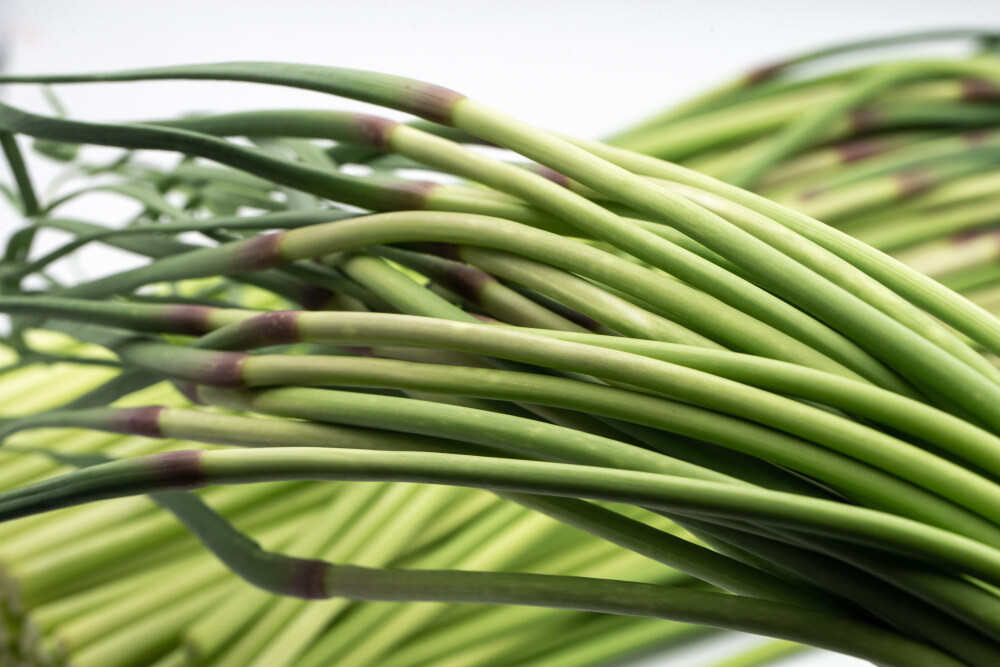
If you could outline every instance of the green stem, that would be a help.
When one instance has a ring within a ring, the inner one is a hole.
[[[40,206],[28,171],[21,152],[14,135],[7,132],[0,132],[0,148],[4,153],[19,190],[24,215],[28,217],[36,216],[40,211]],[[24,246],[21,255],[26,257],[28,246]]]
[[[798,608],[703,592],[641,584],[536,575],[443,571],[378,571],[349,567],[331,578],[338,590],[356,598],[382,600],[416,599],[440,601],[545,606],[665,618],[794,639],[892,665],[959,665],[956,661],[932,649],[867,626]]]
[[[926,404],[871,385],[795,365],[748,355],[659,342],[537,329],[520,329],[541,336],[624,351],[674,363],[761,388],[779,394],[797,397],[843,410],[851,414],[887,425],[901,432],[911,434],[948,452],[960,456],[1000,479],[1000,438],[968,422]]]
[[[565,464],[427,453],[398,452],[390,460],[376,452],[306,448],[277,448],[265,450],[251,450],[169,453],[102,464],[0,495],[0,518],[6,520],[90,501],[207,484],[235,484],[297,479],[373,481],[390,477],[395,480],[468,486],[498,490],[578,497],[642,506],[665,511],[680,511],[739,519],[829,536],[937,562],[995,585],[1000,584],[1000,551],[956,534],[896,516],[834,502],[751,488],[647,473]]]
[[[521,326],[534,326],[546,329],[584,332],[586,329],[502,284],[493,276],[470,265],[452,261],[432,255],[385,246],[369,248],[369,252],[386,258],[419,272],[436,284],[504,322]]]
[[[572,499],[500,492],[501,496],[652,559],[731,592],[743,595],[815,608],[827,608],[830,603],[794,585],[745,565],[735,560],[594,504]]]
[[[803,404],[710,375],[664,362],[601,348],[598,356],[593,347],[538,337],[516,331],[492,327],[388,315],[360,314],[321,314],[303,313],[293,320],[286,319],[283,330],[294,339],[339,343],[362,340],[444,347],[582,373],[647,389],[659,394],[685,400],[711,409],[757,421],[887,468],[948,494],[955,494],[956,488],[947,489],[940,483],[942,471],[947,470],[990,495],[996,492],[994,484],[964,469],[877,431]],[[251,320],[207,337],[204,344],[225,347],[248,334],[253,341],[255,323]],[[987,512],[993,511],[972,495],[964,500]],[[272,325],[268,316],[260,316],[259,325]],[[874,438],[883,443],[876,449],[868,446]]]
[[[884,300],[875,293],[879,290],[897,303],[896,310],[885,310],[897,318],[901,308],[910,308],[899,297],[910,301],[996,353],[1000,355],[1000,325],[993,315],[931,279],[855,239],[809,217],[759,196],[675,165],[591,142],[583,142],[585,147],[599,155],[633,171],[686,184],[713,193],[772,218],[776,222],[799,234],[859,269],[898,295],[893,297],[872,286],[875,282],[869,281],[868,285],[855,287],[865,298],[885,309]],[[827,269],[823,274],[832,279],[833,275]]]

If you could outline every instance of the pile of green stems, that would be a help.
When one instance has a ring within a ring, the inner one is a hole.
[[[25,213],[26,226],[9,243],[2,263],[0,310],[13,314],[12,352],[0,389],[10,397],[0,515],[13,517],[102,497],[173,489],[155,477],[118,490],[102,488],[101,470],[145,470],[165,452],[200,448],[204,462],[239,462],[243,452],[217,446],[317,445],[317,432],[376,469],[397,459],[431,467],[412,479],[454,479],[478,457],[505,471],[553,471],[542,460],[582,464],[581,474],[628,480],[620,492],[576,491],[606,504],[548,505],[534,496],[515,496],[559,522],[479,490],[371,480],[408,478],[399,472],[366,473],[366,483],[287,481],[207,488],[196,495],[272,553],[380,568],[544,573],[627,580],[686,590],[769,600],[874,633],[870,642],[822,627],[760,630],[834,648],[893,664],[987,665],[999,655],[994,570],[1000,562],[995,406],[1000,323],[957,296],[781,207],[643,155],[580,140],[569,144],[448,91],[361,72],[238,65],[117,74],[103,78],[224,78],[299,85],[417,113],[429,120],[403,125],[367,116],[316,111],[271,111],[101,126],[0,107],[0,138],[16,179],[6,191]],[[418,604],[279,598],[238,580],[214,556],[250,580],[261,572],[241,568],[246,546],[220,546],[194,529],[213,556],[164,511],[157,492],[1,523],[6,660],[27,664],[132,665],[352,664],[363,665],[598,664],[639,649],[698,638],[705,628],[660,620],[533,608],[449,606],[444,600],[505,598],[500,578]],[[824,188],[845,172],[820,145],[844,128],[821,123],[861,99],[939,99],[938,72],[973,71],[987,84],[1000,86],[1000,61],[987,56],[871,68],[860,84],[841,75],[770,89],[760,103],[824,109],[781,132],[722,137],[671,157],[713,172],[712,158],[733,171],[719,175],[791,203],[798,187]],[[618,145],[655,155],[657,137],[722,113],[742,127],[757,90],[743,85],[616,139]],[[705,496],[677,515],[686,530],[627,495],[630,470],[725,499],[746,494],[749,515],[718,509]],[[93,243],[110,244],[152,259],[144,268],[74,285],[60,285],[47,268]],[[35,136],[40,150],[70,161],[70,176],[103,179],[57,196],[40,197],[14,137]],[[123,228],[60,216],[61,205],[108,191],[139,203],[140,212]],[[869,189],[821,212],[836,224],[900,207],[868,175],[843,185]],[[117,421],[129,406],[161,406],[182,434]],[[947,153],[950,139],[894,134],[892,150]],[[799,648],[774,641],[725,664],[766,664]],[[116,161],[97,165],[76,154],[75,143],[126,148]],[[467,145],[496,143],[543,166],[505,164]],[[32,248],[40,229],[57,229],[73,238],[49,253]],[[184,154],[168,167],[143,164],[142,148]],[[685,562],[670,535],[710,545]],[[776,521],[777,504],[778,493],[802,515]],[[200,251],[179,235],[194,232],[214,245]],[[524,492],[508,476],[486,488]],[[352,448],[400,450],[379,460]],[[436,452],[437,458],[406,458],[406,450]],[[712,617],[719,627],[760,625]],[[67,490],[38,482],[60,474]],[[55,343],[39,328],[71,333]],[[219,137],[248,137],[252,148]],[[586,512],[620,522],[609,528]],[[271,348],[248,357],[234,350]],[[234,413],[256,421],[225,422]]]
[[[330,665],[477,665],[515,662],[541,666],[598,664],[636,652],[686,645],[710,634],[708,628],[648,619],[509,607],[453,607],[430,603],[353,602],[342,598],[320,603],[273,596],[239,579],[198,543],[177,520],[144,496],[67,509],[1,526],[3,664],[111,667],[122,665]],[[697,580],[483,491],[404,484],[274,483],[251,487],[218,487],[201,494],[209,504],[270,549],[301,556],[323,556],[368,566],[433,567],[545,572],[615,578],[626,572],[636,580],[695,586]],[[73,469],[63,461],[17,451],[41,449],[74,457],[93,453],[119,458],[206,446],[202,443],[148,438],[73,429],[44,429],[9,437],[3,457],[3,491]],[[68,362],[20,364],[13,350],[2,349],[6,371],[0,389],[6,419],[56,408],[117,375],[115,368]],[[95,361],[111,359],[105,350],[44,331],[31,334],[32,349],[56,356]],[[187,405],[168,384],[158,384],[123,397],[116,405]],[[802,649],[788,642],[770,641],[755,650],[762,655],[789,655]],[[667,531],[683,532],[661,517],[645,516]]]
[[[944,31],[852,44],[805,55],[749,74],[635,126],[608,140],[613,145],[674,161],[753,191],[821,220],[893,256],[955,290],[994,313],[1000,309],[1000,246],[994,234],[1000,219],[1000,88],[977,72],[978,64],[993,53],[996,36],[985,31]],[[937,42],[953,42],[971,52],[951,68],[923,77],[916,75]],[[875,48],[910,43],[904,59],[891,50],[887,56]]]

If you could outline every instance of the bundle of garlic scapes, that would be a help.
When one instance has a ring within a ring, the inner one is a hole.
[[[614,146],[547,133],[442,87],[392,76],[318,66],[230,63],[89,75],[0,77],[0,83],[213,79],[291,86],[378,104],[422,118],[411,123],[327,110],[264,111],[118,124],[87,123],[0,106],[0,138],[16,178],[10,192],[26,214],[3,259],[0,310],[12,315],[9,364],[0,385],[8,397],[0,510],[6,634],[3,658],[15,664],[132,665],[592,664],[722,627],[781,639],[742,659],[754,665],[811,644],[890,666],[994,665],[1000,662],[1000,412],[1000,320],[955,292],[859,240],[782,204],[654,156],[651,144]],[[839,137],[814,117],[771,136],[746,135],[731,153],[743,161],[731,180],[753,185],[824,174],[819,143]],[[113,178],[42,202],[21,156],[16,135],[34,137],[49,154],[72,155],[78,143],[127,149],[114,163],[75,165],[80,174]],[[941,71],[973,72],[980,86],[1000,86],[1000,57],[981,55],[972,59],[877,70],[824,112],[826,119],[900,81],[927,91]],[[114,245],[151,258],[139,268],[72,285],[47,280],[46,268],[94,243]],[[58,216],[62,203],[108,190],[141,203],[142,213],[121,228]],[[721,92],[647,130],[664,131],[727,100]],[[51,228],[72,240],[40,256],[32,247]],[[147,148],[181,156],[169,168],[142,162]],[[508,149],[510,161],[476,149],[479,143]],[[212,245],[191,245],[177,237],[193,231]]]

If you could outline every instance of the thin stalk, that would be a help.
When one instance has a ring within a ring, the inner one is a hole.
[[[265,614],[275,601],[267,592],[257,588],[246,587],[214,609],[208,610],[198,618],[197,622],[186,628],[182,641],[188,655],[204,662],[219,656],[222,651],[229,646],[236,635]],[[357,485],[346,488],[324,504],[322,514],[328,517],[334,525],[344,531],[350,540],[357,540],[361,530],[352,530],[357,524],[362,523],[366,510],[376,503],[388,490],[388,485]],[[293,552],[305,556],[317,555],[330,539],[328,534],[321,531],[307,531],[299,534],[290,547]],[[214,539],[239,542],[242,535],[232,529],[228,523],[215,521],[211,525],[224,529],[214,535]]]
[[[357,214],[333,210],[319,210],[317,211],[287,211],[252,216],[214,217],[210,220],[170,222],[120,228],[108,228],[79,234],[76,238],[40,257],[24,267],[17,268],[17,275],[22,276],[43,270],[50,264],[91,243],[115,241],[129,236],[161,236],[165,234],[178,234],[186,232],[225,229],[256,230],[262,231],[293,228],[353,217]]]
[[[853,265],[880,283],[981,344],[996,354],[1000,354],[1000,326],[994,316],[931,279],[855,239],[809,217],[759,196],[675,165],[624,151],[618,151],[594,142],[583,142],[586,148],[605,158],[634,171],[696,187],[720,196],[763,214]],[[865,292],[871,293],[870,286]]]
[[[782,331],[846,363],[854,352],[834,334],[785,304],[709,262],[643,230],[617,224],[617,216],[603,208],[571,193],[549,180],[468,150],[451,142],[381,118],[319,112],[253,112],[205,119],[192,125],[196,128],[229,133],[268,132],[350,139],[356,137],[360,129],[365,129],[372,135],[364,138],[379,142],[403,155],[515,195],[588,233],[602,237],[601,230],[608,226],[619,228],[614,242],[636,255],[650,260],[694,286]],[[623,229],[631,230],[632,236],[623,235]]]
[[[302,66],[287,68],[231,63],[227,65],[182,67],[88,76],[40,77],[38,81],[132,80],[147,78],[231,78],[310,88],[370,101],[377,100],[390,107],[410,110],[434,120],[447,119],[458,127],[537,159],[540,153],[546,158],[538,161],[601,191],[611,182],[614,188],[624,187],[625,203],[631,204],[642,191],[640,180],[565,142],[478,105],[452,91],[388,76],[348,70]],[[607,218],[599,226],[602,237],[611,238],[639,257],[650,257],[654,264],[662,264],[664,257],[660,239],[625,221]],[[203,134],[197,141],[180,130],[118,126],[115,136],[128,134],[145,137],[152,131],[175,145],[196,143],[230,155],[238,148],[227,143],[224,150]],[[67,122],[41,119],[7,107],[0,107],[8,125],[29,125],[35,133],[50,125],[56,134],[62,131],[73,132]],[[731,239],[741,245],[728,244],[726,249],[756,255],[751,263],[756,270],[766,249],[744,243],[745,239]],[[813,292],[815,286],[811,280],[807,289],[796,290],[798,295],[829,314],[838,314],[838,308],[829,309]],[[676,214],[680,199],[665,203],[661,194],[650,210],[654,215]],[[688,206],[683,212],[703,224],[714,219],[699,208]],[[82,124],[73,126],[82,132],[100,135],[100,129]],[[689,227],[681,230],[704,243],[706,237]],[[261,162],[247,155],[240,158],[244,164]],[[301,177],[314,183],[317,176],[302,173]],[[4,77],[4,81],[25,81],[31,79]],[[354,189],[360,186],[352,181],[345,188]],[[770,262],[780,259],[773,254],[765,258]],[[867,340],[870,332],[856,338]],[[588,174],[599,178],[599,182],[589,179]],[[280,178],[280,174],[270,173],[271,178]],[[784,272],[792,266],[784,263]],[[636,209],[646,210],[644,203]]]
[[[392,485],[377,503],[365,512],[355,527],[350,538],[328,539],[318,555],[333,560],[385,565],[393,555],[406,548],[424,523],[454,497],[454,490],[445,488],[430,489],[406,485]],[[346,600],[330,600],[320,604],[307,605],[302,599],[286,598],[277,601],[251,629],[251,641],[245,638],[215,660],[220,666],[285,664],[303,650],[303,646],[333,618],[339,615],[347,605]]]
[[[819,218],[834,226],[839,226],[852,215],[865,215],[907,200],[921,193],[994,167],[998,161],[996,148],[986,151],[968,149],[955,158],[935,164],[910,167],[840,186],[835,186],[808,193],[797,199],[785,202],[806,214]]]
[[[414,252],[386,246],[369,248],[369,252],[383,257],[421,273],[437,285],[458,296],[474,306],[478,306],[494,317],[509,324],[559,330],[585,332],[585,328],[500,283],[495,277],[470,265],[452,261],[432,255]]]
[[[0,146],[6,158],[17,185],[23,214],[27,217],[35,217],[40,211],[40,206],[28,171],[21,152],[14,135],[7,132],[0,132]],[[18,247],[18,255],[26,258],[30,245],[30,237],[21,237],[26,243]],[[8,253],[12,249],[8,248]]]
[[[362,448],[377,448],[389,451],[398,450],[440,451],[456,453],[468,450],[468,444],[462,447],[434,438],[361,428],[282,420],[261,419],[162,406],[145,406],[134,408],[97,408],[75,411],[51,411],[7,423],[0,431],[0,437],[25,429],[63,427],[86,428],[136,435],[248,447],[297,446]]]
[[[497,638],[522,637],[540,626],[537,609],[523,609],[486,608],[475,615],[469,614],[446,623],[442,621],[434,627],[434,634],[412,637],[393,654],[384,657],[383,664],[387,667],[410,667],[423,664],[443,664],[453,657],[460,664],[464,661],[474,664],[497,655],[496,648]],[[660,637],[669,638],[672,628],[680,624],[665,623],[660,620],[611,616],[597,616],[603,621],[632,627],[636,624],[656,627]],[[549,630],[547,634],[563,637],[565,622],[559,624],[559,630]],[[510,648],[510,642],[502,643],[505,647]],[[591,664],[586,661],[571,665]],[[320,667],[315,662],[307,667]],[[579,620],[572,627],[579,628]],[[704,632],[708,628],[697,628]]]
[[[116,629],[125,626],[134,619],[157,615],[164,609],[197,592],[227,578],[228,571],[217,560],[203,557],[194,563],[188,563],[183,570],[172,569],[159,571],[160,581],[171,582],[169,586],[146,586],[136,595],[130,596],[123,600],[116,600],[60,624],[47,643],[75,653],[85,646],[115,633]],[[258,539],[277,546],[284,546],[293,533],[288,528],[279,525],[277,529],[258,535]],[[305,527],[304,522],[295,520],[294,526],[300,530]]]
[[[988,525],[924,493],[915,493],[916,489],[874,469],[840,457],[831,456],[822,450],[802,452],[787,445],[755,445],[767,458],[806,472],[874,506],[889,508],[922,518],[927,521],[952,527],[962,524],[969,533],[980,539],[991,530]],[[260,393],[237,395],[233,393],[203,390],[200,394],[207,400],[231,407],[242,406],[267,413],[324,420],[357,422],[399,420],[400,424],[394,427],[408,430],[441,431],[437,414],[447,407],[455,419],[462,418],[455,406],[423,406],[419,403],[408,406],[404,399],[391,406],[380,397],[376,401],[355,399],[355,395],[346,395],[343,407],[333,405],[335,396],[324,390],[316,390],[283,388]],[[463,436],[467,439],[483,440],[496,438],[484,428],[483,421],[491,417],[479,416],[480,433]],[[745,435],[733,440],[740,451],[755,451]],[[914,494],[921,499],[918,505],[904,505],[898,498],[915,499]],[[669,459],[670,465],[660,464],[687,474],[686,469]],[[565,460],[581,460],[587,455],[569,456]],[[707,473],[696,470],[695,474],[707,478]],[[376,403],[385,403],[385,408],[376,408]]]
[[[364,396],[351,392],[286,388],[259,392],[237,392],[202,389],[197,393],[202,399],[237,409],[250,409],[260,412],[361,424],[381,423],[383,428],[438,435],[506,450],[531,458],[540,456],[551,459],[575,461],[602,461],[601,465],[623,466],[664,471],[734,484],[746,484],[733,478],[621,442],[582,432],[571,433],[565,427],[455,405],[381,396]]]
[[[439,605],[408,605],[402,609],[395,605],[377,605],[363,604],[355,606],[351,614],[338,623],[336,632],[328,632],[316,642],[302,658],[303,666],[317,663],[326,665],[335,656],[345,657],[349,650],[354,650],[357,664],[375,664],[375,658],[393,649],[396,643],[437,615]],[[520,547],[517,531],[523,526],[524,511],[511,504],[495,503],[489,511],[443,546],[415,561],[416,565],[433,563],[437,567],[455,567],[463,563],[462,558],[474,552],[495,554],[493,560],[502,562],[507,550],[501,542],[501,535]],[[498,565],[484,565],[474,569],[496,569]],[[367,661],[358,658],[359,647],[361,652],[367,653]]]
[[[349,596],[360,596],[366,599],[418,599],[552,605],[620,613],[637,613],[662,617],[698,618],[704,623],[706,613],[711,619],[709,623],[759,632],[764,625],[766,633],[800,638],[803,631],[792,618],[808,618],[815,613],[796,607],[787,607],[790,613],[781,615],[782,606],[771,603],[751,603],[748,608],[758,604],[770,605],[766,622],[761,623],[743,615],[741,599],[729,598],[726,607],[734,608],[732,616],[720,610],[723,598],[712,594],[683,593],[678,604],[671,600],[681,592],[675,589],[665,603],[652,603],[652,599],[664,600],[660,587],[614,581],[614,586],[628,587],[627,595],[614,595],[612,582],[602,583],[598,580],[579,580],[588,592],[585,603],[574,591],[575,579],[540,575],[520,575],[442,572],[420,574],[424,583],[413,585],[408,574],[344,566],[333,569],[324,568],[316,573],[322,575],[324,592],[331,583],[339,591],[346,589]],[[841,637],[846,628],[843,623],[851,624],[852,637],[869,634],[865,626],[823,613],[826,628],[831,621]],[[917,651],[919,656],[925,649],[910,648],[907,640],[896,641],[882,631],[874,631],[879,643],[889,642],[893,651]],[[821,632],[817,638],[810,632],[809,639],[821,645],[832,645],[826,633]],[[852,645],[847,650],[862,651],[862,655],[873,649]],[[80,472],[85,473],[116,465],[112,463]],[[289,561],[300,577],[306,572]],[[208,463],[209,453],[201,457],[202,466]],[[269,559],[274,566],[279,565],[272,554]],[[937,654],[920,655],[924,660]],[[600,597],[594,602],[595,587]],[[478,580],[488,588],[479,589]],[[369,573],[366,581],[358,580]],[[807,623],[808,627],[816,627],[815,623]],[[501,586],[495,589],[492,580]],[[428,574],[433,579],[428,586]],[[350,583],[344,585],[344,576]],[[302,561],[303,565],[314,561]],[[842,651],[845,647],[836,643]]]
[[[900,215],[881,224],[866,224],[862,227],[846,229],[857,238],[885,252],[895,252],[920,242],[983,228],[996,223],[1000,217],[996,212],[998,201],[994,198],[957,205],[943,210],[936,210],[932,216],[925,215]]]
[[[894,558],[863,548],[812,536],[783,534],[783,538],[791,537],[793,541],[804,545],[808,548],[821,550],[829,555],[863,570],[943,611],[961,622],[965,627],[955,627],[953,622],[944,634],[956,638],[951,650],[957,655],[963,655],[963,647],[968,649],[967,660],[977,655],[979,661],[988,664],[997,660],[997,653],[1000,649],[1000,624],[997,620],[1000,603],[992,593],[975,583],[909,560]],[[970,634],[971,629],[992,639],[992,643],[984,646],[983,638]],[[943,646],[953,642],[937,640]],[[944,623],[933,627],[944,627]]]
[[[641,291],[643,298],[678,318],[682,324],[701,330],[709,336],[758,353],[846,374],[852,373],[839,364],[744,314],[703,294],[627,261],[556,235],[502,220],[461,214],[408,212],[365,217],[357,222],[350,220],[272,235],[225,245],[218,249],[204,249],[160,261],[143,268],[90,283],[73,289],[71,295],[92,297],[107,293],[118,293],[152,282],[232,273],[384,243],[414,241],[438,241],[483,245],[516,253],[572,271],[628,292]]]
[[[936,476],[946,468],[963,477],[978,477],[968,471],[866,427],[791,400],[679,366],[602,348],[600,356],[594,355],[594,348],[547,338],[540,349],[537,337],[517,331],[454,322],[424,321],[403,316],[360,314],[341,314],[331,315],[305,313],[285,320],[283,332],[293,340],[299,339],[340,343],[359,340],[439,346],[579,372],[651,390],[658,394],[679,398],[721,412],[754,420],[866,460],[885,455],[897,459],[892,463],[883,458],[878,465],[887,465],[910,478],[939,487],[940,478],[928,479],[928,468],[913,467],[913,462],[929,456]],[[252,342],[256,325],[273,326],[274,319],[266,316],[233,326],[229,341],[224,329],[215,334],[213,343],[226,347],[246,335]],[[857,446],[877,438],[884,443],[878,450]],[[993,484],[984,479],[976,483],[984,492],[993,493]],[[908,452],[897,457],[890,450],[901,452],[900,445]]]
[[[970,62],[926,61],[914,63],[892,63],[874,67],[848,91],[830,104],[814,109],[786,127],[776,135],[770,144],[753,163],[747,165],[736,174],[730,175],[730,182],[744,186],[750,185],[771,165],[793,153],[849,110],[862,105],[876,95],[897,84],[944,75],[971,75],[996,80],[996,72],[989,68],[978,66]]]
[[[500,496],[552,517],[562,522],[686,573],[698,579],[737,594],[812,607],[826,608],[830,603],[809,591],[805,591],[780,579],[754,569],[728,557],[628,518],[598,505],[578,500],[502,492]]]
[[[864,158],[837,165],[823,173],[797,179],[778,188],[760,189],[761,194],[779,200],[799,195],[804,197],[809,192],[815,194],[892,173],[951,161],[962,157],[995,150],[998,141],[991,131],[987,130],[972,138],[969,134],[950,135],[896,145],[890,151],[881,146],[877,149],[873,147]],[[837,154],[831,148],[825,151]]]
[[[358,283],[380,296],[400,312],[457,321],[478,322],[476,318],[457,307],[451,305],[388,264],[384,259],[361,253],[354,253],[337,261],[337,266]]]
[[[537,329],[525,330],[542,336],[624,351],[678,364],[778,393],[828,405],[883,424],[917,437],[946,451],[960,456],[1000,478],[1000,438],[968,422],[921,402],[870,385],[795,365],[727,351],[717,351],[658,342]]]
[[[264,450],[174,452],[151,457],[140,457],[98,465],[0,495],[0,518],[6,520],[94,500],[210,484],[234,484],[296,479],[376,481],[391,476],[394,480],[457,485],[497,490],[580,497],[641,506],[666,511],[677,510],[737,519],[831,536],[937,562],[996,586],[1000,581],[1000,551],[954,533],[877,511],[771,491],[654,474],[566,464],[426,453],[399,452],[389,460],[377,452],[307,448],[277,448]],[[270,571],[259,583],[267,585],[277,573]],[[312,566],[320,577],[328,568]]]
[[[813,644],[892,665],[955,666],[961,664],[933,649],[871,627],[792,607],[783,609],[781,605],[694,591],[641,584],[541,575],[463,572],[418,572],[419,579],[405,572],[386,570],[379,571],[350,567],[336,582],[351,597],[380,600],[421,599],[438,601],[536,605],[659,617],[804,640]],[[570,589],[570,584],[579,585],[580,591]],[[761,615],[751,616],[751,608]]]
[[[70,590],[75,590],[85,583],[81,575],[88,573],[99,580],[113,575],[114,571],[111,567],[103,571],[93,572],[91,566],[95,561],[107,563],[150,549],[153,544],[162,544],[184,533],[184,528],[166,513],[151,514],[145,521],[128,523],[92,536],[86,540],[76,542],[73,552],[63,550],[51,552],[21,564],[10,573],[18,580],[20,594],[24,604],[29,606],[56,598]],[[243,492],[214,494],[216,505],[223,512],[271,497],[284,490],[281,485],[268,485],[257,489],[247,489]],[[126,568],[132,563],[123,563]]]
[[[233,592],[239,583],[230,579],[217,583],[186,598],[179,603],[160,610],[157,614],[139,618],[101,641],[82,649],[72,656],[73,664],[82,667],[125,667],[137,658],[151,660],[159,657],[174,645],[177,634],[201,612]]]
[[[823,591],[845,598],[912,637],[919,637],[974,665],[987,666],[997,661],[999,650],[994,631],[982,630],[979,622],[968,623],[978,615],[974,597],[960,586],[935,585],[933,571],[925,570],[930,576],[923,581],[916,575],[921,569],[907,559],[893,558],[871,550],[824,538],[723,520],[710,525],[700,521],[685,520],[694,529],[712,531],[712,535],[746,546],[756,555],[774,562]],[[941,579],[956,580],[950,575],[942,574]]]
[[[386,360],[312,356],[301,361],[277,356],[256,356],[243,363],[243,382],[252,387],[283,385],[327,385],[331,384],[391,387],[415,387],[426,390],[553,405],[646,424],[693,436],[693,428],[684,424],[712,418],[704,413],[683,418],[681,404],[660,401],[659,411],[672,413],[672,419],[655,419],[651,401],[648,415],[640,415],[640,406],[645,407],[643,397],[617,389],[559,378],[542,377],[534,374],[453,367],[423,367],[404,362]],[[840,429],[846,436],[838,441],[827,439],[822,442],[840,452],[900,476],[997,522],[1000,518],[992,509],[1000,493],[992,482],[940,458],[866,427],[847,422]],[[680,474],[700,474],[681,466]],[[851,448],[849,444],[864,441],[864,446]],[[987,528],[979,536],[986,541]],[[720,444],[717,436],[708,440]],[[926,470],[933,470],[933,474],[920,474]],[[843,492],[851,492],[837,484]]]
[[[234,281],[256,286],[304,307],[314,307],[324,305],[331,296],[327,290],[308,283],[292,275],[282,275],[281,270],[265,270],[240,274],[233,277]],[[197,248],[197,246],[166,239],[134,239],[127,235],[120,237],[116,235],[102,240],[108,245],[126,250],[147,257],[161,258],[183,253]],[[107,228],[84,221],[60,219],[46,219],[39,221],[40,225],[62,230],[81,236],[93,233],[103,233]],[[295,265],[284,267],[287,273],[294,273]],[[350,291],[350,287],[341,283],[339,287],[346,287],[345,291]]]
[[[745,99],[814,84],[812,79],[787,81],[788,74],[794,75],[798,68],[853,52],[914,43],[959,40],[973,40],[987,45],[996,38],[994,32],[975,29],[945,29],[913,32],[840,43],[827,47],[807,52],[753,69],[744,75],[684,104],[677,108],[663,113],[639,125],[639,130],[719,106],[725,106]],[[838,80],[844,73],[835,73],[820,80]]]
[[[532,289],[589,317],[624,336],[643,338],[654,340],[676,340],[682,337],[682,333],[674,322],[649,312],[577,276],[546,264],[500,251],[470,246],[457,246],[456,251],[459,258],[490,273]],[[702,344],[706,347],[720,347],[706,338]]]

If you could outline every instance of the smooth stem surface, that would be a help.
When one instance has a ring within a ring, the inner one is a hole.
[[[29,174],[21,152],[14,135],[6,132],[0,132],[0,147],[3,151],[18,187],[24,216],[31,217],[37,215],[41,209]]]
[[[941,449],[959,455],[1000,479],[1000,438],[968,422],[921,402],[866,384],[799,366],[728,351],[717,351],[659,342],[538,329],[522,330],[542,336],[620,350],[682,365],[781,394],[797,397],[838,408],[852,414],[879,422],[932,443]]]
[[[672,180],[706,190],[766,215],[775,221],[808,239],[866,273],[872,278],[986,347],[996,354],[1000,354],[1000,325],[993,315],[935,281],[855,239],[805,215],[752,193],[676,165],[593,142],[576,142],[596,154],[635,172]]]
[[[375,481],[385,479],[466,486],[496,490],[588,498],[658,509],[746,520],[828,536],[933,561],[971,575],[993,585],[1000,583],[1000,551],[954,533],[877,511],[783,493],[654,474],[563,464],[426,453],[399,452],[389,459],[376,452],[306,448],[277,448],[265,450],[202,452],[192,451],[137,458],[98,465],[0,495],[0,518],[6,520],[94,500],[210,484],[236,484],[297,479]]]
[[[1000,387],[958,361],[916,333],[765,243],[709,212],[573,145],[468,100],[461,100],[452,116],[457,126],[508,146],[636,209],[656,215],[757,276],[762,284],[807,310],[848,336],[905,375],[932,386],[995,428],[1000,429],[1000,418],[992,407],[1000,401]]]
[[[302,339],[338,343],[362,340],[444,347],[583,373],[640,387],[726,413],[760,422],[866,460],[889,466],[907,476],[935,486],[950,494],[957,490],[940,487],[941,471],[948,470],[964,479],[978,478],[974,485],[989,495],[996,492],[993,483],[955,465],[861,425],[788,399],[693,370],[631,354],[549,339],[545,339],[509,329],[389,315],[304,313],[298,316],[292,328]],[[253,319],[228,329],[236,341],[254,330]],[[226,329],[205,338],[226,347]],[[925,457],[934,462],[929,469],[914,463]],[[865,447],[874,438],[883,443],[877,448]],[[984,503],[968,497],[973,504],[989,512]],[[271,325],[268,316],[260,316],[259,325]]]
[[[655,617],[740,630],[798,640],[891,665],[930,667],[934,665],[956,666],[960,663],[935,650],[884,631],[833,616],[767,602],[690,590],[594,579],[538,575],[444,571],[378,571],[342,566],[329,571],[328,580],[334,590],[351,597],[376,600],[414,599],[439,601],[544,606]]]

